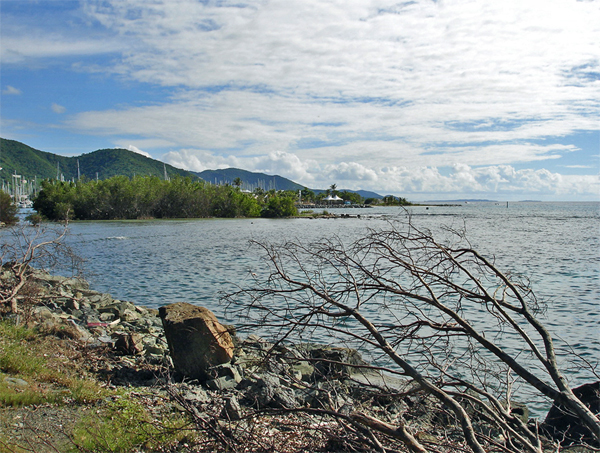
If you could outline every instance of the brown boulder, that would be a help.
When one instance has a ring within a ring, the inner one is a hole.
[[[172,360],[176,371],[189,378],[205,381],[211,377],[206,372],[210,367],[229,362],[233,355],[234,346],[230,335],[226,328],[218,322],[215,316],[210,310],[187,303],[181,302],[159,307],[159,315],[162,321]]]

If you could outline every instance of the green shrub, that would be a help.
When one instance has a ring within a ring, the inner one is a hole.
[[[290,217],[298,214],[298,210],[294,204],[294,199],[288,196],[275,195],[270,197],[266,205],[261,212],[261,217],[272,218]]]
[[[41,224],[43,220],[43,216],[37,213],[33,213],[28,215],[24,219],[29,222],[34,226]]]
[[[1,190],[0,191],[0,221],[10,225],[18,222],[17,211],[18,213],[18,207],[14,204],[12,199],[9,194]]]

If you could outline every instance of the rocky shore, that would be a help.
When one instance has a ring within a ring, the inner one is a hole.
[[[404,425],[419,443],[436,452],[467,451],[458,434],[460,430],[447,409],[405,380],[387,375],[366,363],[356,350],[332,346],[272,344],[255,335],[239,338],[233,326],[222,326],[209,311],[185,304],[175,304],[158,310],[139,306],[93,290],[83,279],[58,277],[34,270],[29,277],[29,288],[19,299],[21,310],[18,321],[33,326],[41,334],[60,338],[77,348],[81,367],[111,393],[92,404],[72,405],[64,410],[50,404],[39,408],[3,408],[0,417],[0,451],[122,451],[115,448],[96,450],[84,446],[73,430],[93,412],[101,413],[106,405],[121,401],[125,394],[148,412],[154,425],[169,426],[168,420],[186,419],[185,435],[175,436],[161,443],[135,446],[136,451],[407,451],[406,443],[393,438],[378,439],[368,428],[373,423],[387,424],[391,429]],[[8,385],[17,377],[0,373],[0,384]],[[3,270],[1,283],[10,284],[11,274]],[[492,440],[501,433],[490,432],[485,433]],[[527,410],[523,405],[521,416],[527,421]],[[70,450],[56,449],[60,445],[69,445]],[[35,447],[20,450],[14,445]],[[488,430],[484,420],[479,430]],[[13,423],[17,419],[30,421]]]

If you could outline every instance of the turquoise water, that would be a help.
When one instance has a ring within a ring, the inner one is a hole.
[[[600,356],[600,203],[538,203],[473,203],[456,206],[413,207],[405,211],[399,208],[378,208],[346,211],[353,215],[360,214],[361,218],[339,219],[215,219],[193,220],[72,222],[70,240],[80,254],[87,259],[88,278],[94,289],[110,293],[116,298],[151,307],[182,301],[205,306],[226,322],[236,324],[239,320],[227,319],[224,307],[219,303],[220,295],[251,284],[251,274],[265,272],[259,249],[248,246],[250,240],[279,242],[285,239],[295,239],[306,243],[326,237],[338,236],[348,242],[361,237],[368,228],[386,228],[390,221],[405,220],[408,212],[418,227],[431,229],[436,236],[444,236],[443,227],[465,228],[473,247],[488,257],[494,256],[500,268],[528,277],[538,298],[548,304],[543,320],[558,340],[559,347],[562,339],[587,360],[598,361]],[[573,354],[565,350],[561,354],[562,365],[570,368],[571,385],[578,385],[591,377],[581,371],[581,361],[570,364]],[[534,412],[543,410],[545,403],[533,401]]]

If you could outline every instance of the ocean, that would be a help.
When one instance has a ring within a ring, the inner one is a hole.
[[[485,256],[494,259],[500,269],[529,279],[532,288],[546,309],[540,316],[555,338],[559,348],[561,365],[567,370],[572,387],[587,382],[593,377],[583,368],[581,359],[574,360],[575,353],[585,360],[598,363],[600,351],[600,203],[569,203],[529,202],[509,203],[476,202],[451,205],[331,210],[337,214],[348,213],[352,218],[324,219],[217,219],[72,222],[68,241],[86,261],[86,275],[93,289],[111,294],[116,298],[151,307],[182,301],[210,308],[223,322],[235,325],[241,320],[232,318],[220,301],[221,295],[251,285],[253,274],[261,275],[265,271],[260,249],[250,246],[249,240],[278,243],[288,240],[295,240],[306,244],[324,238],[338,237],[349,243],[363,236],[368,229],[386,229],[394,222],[405,222],[408,215],[415,226],[431,230],[435,238],[445,237],[448,228],[463,229],[473,248]],[[534,399],[531,403],[533,413],[542,414],[549,402]]]

